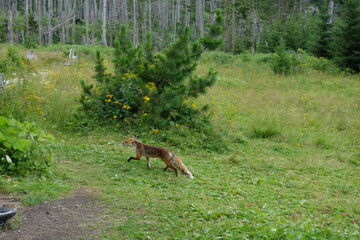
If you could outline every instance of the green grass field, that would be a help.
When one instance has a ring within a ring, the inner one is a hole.
[[[197,107],[209,102],[212,115],[211,120],[218,133],[225,137],[227,148],[216,151],[199,145],[199,141],[191,134],[174,131],[141,134],[143,142],[170,148],[181,157],[195,178],[191,180],[182,175],[176,178],[172,172],[163,172],[164,163],[154,158],[152,168],[148,171],[145,160],[127,162],[128,157],[133,155],[132,149],[121,146],[122,141],[133,134],[126,126],[118,125],[116,130],[110,126],[80,131],[64,127],[71,119],[78,106],[77,100],[80,93],[80,80],[92,81],[94,58],[92,53],[82,50],[78,60],[71,67],[62,65],[62,51],[37,50],[39,59],[30,64],[31,73],[22,73],[21,77],[26,81],[25,87],[14,86],[7,90],[16,101],[0,109],[0,114],[8,114],[22,120],[34,121],[55,136],[57,140],[53,145],[56,173],[53,177],[24,179],[0,176],[0,189],[15,192],[28,191],[27,195],[19,195],[24,203],[31,205],[53,198],[57,198],[74,188],[81,186],[99,191],[108,209],[104,214],[104,221],[95,226],[101,229],[103,239],[358,239],[360,215],[360,76],[341,73],[326,73],[314,70],[305,63],[301,73],[289,76],[276,76],[262,55],[246,56],[233,56],[220,53],[209,53],[204,56],[196,71],[200,74],[212,67],[218,71],[218,82],[207,93],[195,102]],[[160,142],[158,135],[170,135],[165,139],[178,139],[174,145],[171,141]],[[106,64],[111,65],[111,55]]]

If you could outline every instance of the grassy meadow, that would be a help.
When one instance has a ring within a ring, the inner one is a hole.
[[[6,75],[13,81],[6,89],[1,101],[0,115],[10,115],[20,120],[32,121],[54,135],[56,140],[52,147],[56,165],[54,176],[39,178],[18,178],[0,175],[0,191],[12,192],[27,205],[33,205],[49,199],[64,196],[73,189],[83,188],[96,190],[107,208],[96,228],[101,229],[101,239],[317,239],[359,239],[360,205],[360,76],[337,72],[313,70],[313,63],[316,59],[309,57],[303,62],[299,73],[288,76],[275,75],[271,69],[267,55],[254,55],[244,54],[236,56],[214,52],[205,54],[197,68],[197,74],[204,74],[211,67],[218,72],[218,81],[206,94],[195,100],[194,106],[210,105],[211,121],[217,131],[224,139],[226,147],[217,150],[200,143],[198,139],[182,126],[170,131],[132,132],[126,123],[82,129],[74,124],[73,116],[79,105],[78,101],[81,91],[79,80],[93,81],[95,53],[93,48],[79,46],[75,52],[78,58],[71,66],[63,66],[66,45],[34,50],[39,59],[24,63],[24,70]],[[162,146],[171,149],[180,156],[195,178],[191,180],[182,175],[176,178],[172,172],[162,172],[164,165],[160,160],[152,159],[152,169],[148,170],[145,160],[127,162],[128,157],[133,155],[132,149],[121,146],[122,140],[134,134],[139,134],[143,142]],[[112,70],[111,49],[104,49],[106,65]],[[5,58],[7,46],[3,45],[0,51],[0,58]],[[26,51],[17,47],[19,53]]]

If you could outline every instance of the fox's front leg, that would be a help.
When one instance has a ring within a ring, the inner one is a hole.
[[[128,159],[128,163],[129,162],[134,159],[135,160],[140,160],[141,156],[140,154],[137,154],[136,157],[131,157]]]
[[[148,157],[146,157],[148,169],[150,169],[151,165],[150,167],[150,158]]]

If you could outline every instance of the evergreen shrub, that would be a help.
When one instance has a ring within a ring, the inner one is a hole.
[[[198,76],[194,74],[200,56],[206,49],[214,50],[223,42],[220,36],[223,30],[222,25],[223,19],[220,11],[216,11],[217,16],[213,24],[208,25],[208,33],[202,38],[194,41],[190,41],[190,31],[188,27],[183,30],[178,39],[164,50],[156,52],[151,41],[151,35],[147,34],[146,43],[142,46],[135,47],[129,39],[125,26],[121,28],[119,39],[114,42],[114,74],[107,73],[101,53],[97,52],[95,72],[96,85],[86,84],[83,80],[81,83],[83,90],[81,98],[82,110],[98,122],[115,122],[119,124],[126,124],[146,126],[156,129],[178,126],[182,124],[195,129],[201,129],[207,118],[205,114],[208,106],[198,107],[192,101],[214,84],[216,79],[216,74],[212,69],[204,76]]]
[[[297,54],[287,51],[284,47],[280,46],[278,46],[273,56],[270,61],[271,67],[275,74],[286,75],[292,74],[300,71],[300,62],[296,55]]]

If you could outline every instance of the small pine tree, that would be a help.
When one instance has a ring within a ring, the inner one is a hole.
[[[271,67],[275,74],[286,75],[288,75],[295,72],[299,70],[299,67],[300,63],[296,57],[293,53],[289,52],[285,49],[284,44],[281,44],[281,45],[277,47],[275,52],[271,60]]]
[[[190,28],[186,28],[176,41],[161,52],[155,52],[151,39],[151,35],[147,34],[145,46],[134,47],[127,35],[126,28],[122,26],[119,38],[114,44],[114,75],[106,74],[101,54],[97,54],[97,63],[95,68],[97,85],[94,89],[82,82],[83,90],[82,99],[83,109],[100,120],[133,120],[144,122],[155,128],[165,127],[175,122],[193,125],[196,119],[200,119],[201,111],[191,104],[191,100],[206,92],[207,89],[215,83],[216,73],[211,70],[204,76],[198,76],[194,74],[199,58],[204,51],[216,49],[222,42],[222,38],[218,37],[223,33],[223,19],[220,11],[217,10],[215,22],[208,26],[209,31],[204,37],[193,42],[190,41]]]

